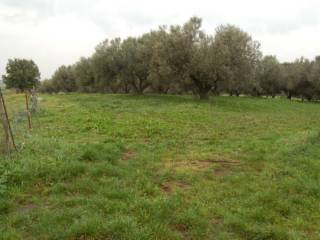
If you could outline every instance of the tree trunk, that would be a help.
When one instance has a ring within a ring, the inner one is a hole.
[[[142,96],[143,94],[144,96],[143,91],[143,90],[139,88],[138,90],[137,88],[136,95]]]
[[[160,93],[164,94],[168,94],[169,88],[167,87],[168,88],[163,87],[160,87]]]
[[[130,92],[130,88],[129,84],[127,84],[125,83],[123,87],[124,93],[126,93],[126,94]]]
[[[138,77],[137,76],[138,83],[134,81],[131,84],[135,90],[136,94],[139,95],[143,95],[144,91],[151,85],[145,81],[148,79],[142,79]]]
[[[197,91],[201,100],[205,100],[209,99],[209,95],[208,94],[212,87],[212,86],[207,83],[203,83],[198,79],[194,76],[192,74],[190,77],[193,81],[195,85],[198,89],[197,90],[199,91]]]
[[[209,98],[208,92],[202,92],[198,94],[200,95],[199,96],[201,100],[208,100]]]
[[[134,89],[135,94],[137,95],[141,95],[144,93],[140,90],[142,89],[138,87],[135,83],[136,82],[132,82],[132,86]]]

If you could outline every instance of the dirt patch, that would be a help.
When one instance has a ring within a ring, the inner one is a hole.
[[[134,159],[136,155],[135,151],[134,151],[130,149],[126,149],[123,154],[121,159],[124,161],[128,161]]]
[[[189,186],[190,185],[184,182],[178,181],[169,181],[162,183],[160,186],[163,192],[165,192],[167,194],[171,194],[180,189],[186,190]]]
[[[167,165],[165,166],[171,168],[175,170],[193,170],[197,171],[198,170],[202,170],[208,168],[212,163],[208,161],[176,161],[178,162],[173,161],[172,162],[168,162],[164,165]]]
[[[181,239],[190,240],[192,239],[189,235],[188,233],[189,227],[187,224],[181,223],[177,223],[172,226],[175,231],[179,232],[180,236],[181,234]]]
[[[228,175],[229,175],[232,169],[231,167],[227,166],[221,166],[219,167],[215,169],[214,168],[214,172],[213,174],[218,177],[222,177]]]
[[[36,208],[37,208],[37,205],[32,203],[28,204],[27,204],[18,208],[17,211],[17,212],[22,213],[27,212]]]
[[[213,218],[211,221],[212,224],[215,225],[219,225],[221,223],[220,219],[216,218]]]
[[[217,165],[214,169],[214,175],[217,177],[221,177],[225,176],[230,175],[232,171],[234,168],[235,167],[240,165],[240,161],[232,160],[218,160],[220,161],[215,161],[212,163],[217,163]]]
[[[175,224],[174,227],[176,230],[182,233],[184,233],[188,230],[188,226],[185,224],[179,223],[181,224]]]
[[[231,165],[239,165],[240,163],[240,161],[236,160],[232,160],[222,159],[220,160],[205,160],[212,163],[215,163],[226,164]]]

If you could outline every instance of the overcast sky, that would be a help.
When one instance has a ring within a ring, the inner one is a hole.
[[[144,0],[0,0],[0,76],[4,73],[5,66],[8,58],[23,58],[32,59],[38,64],[43,78],[48,78],[61,64],[70,64],[78,60],[82,56],[89,56],[93,53],[95,45],[107,38],[132,36],[136,36],[155,28],[160,25],[181,24],[187,21],[190,17],[195,15],[203,18],[203,27],[209,33],[214,33],[215,28],[219,25],[228,23],[237,25],[251,34],[254,39],[260,41],[263,53],[275,55],[282,61],[290,61],[301,56],[312,58],[320,53],[320,0],[266,0],[262,1],[256,0],[194,0],[190,1],[184,0],[162,0],[158,1]]]

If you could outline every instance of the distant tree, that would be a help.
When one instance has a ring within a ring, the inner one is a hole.
[[[156,31],[151,31],[150,34],[153,42],[152,47],[152,56],[150,66],[150,71],[149,76],[151,79],[152,87],[155,92],[163,93],[167,93],[170,89],[174,91],[178,88],[178,82],[176,79],[171,67],[166,63],[167,57],[168,41],[169,35],[167,32],[167,26],[162,26]]]
[[[227,78],[227,82],[225,83],[227,91],[232,94],[238,95],[243,92],[247,91],[254,86],[253,82],[254,78],[255,70],[260,59],[262,55],[259,49],[261,45],[256,41],[252,40],[251,36],[237,27],[232,25],[223,25],[216,28],[215,43],[216,47],[220,50],[220,58],[225,68],[225,75]]]
[[[248,88],[244,93],[251,96],[259,97],[263,94],[263,90],[261,86],[261,82],[260,78],[262,70],[262,66],[261,62],[262,60],[259,61],[253,65],[253,69],[251,77],[249,80],[249,84]]]
[[[311,100],[320,98],[320,56],[313,61],[302,58],[293,62],[280,64],[275,56],[266,56],[262,58],[259,42],[253,40],[251,36],[236,26],[230,25],[222,25],[217,28],[214,35],[208,35],[202,29],[202,19],[197,17],[193,17],[183,25],[175,25],[168,27],[163,26],[158,29],[145,34],[139,37],[129,37],[123,40],[116,38],[112,40],[106,40],[97,46],[93,55],[88,58],[82,58],[75,64],[71,66],[62,66],[56,71],[51,80],[43,83],[41,87],[50,91],[118,92],[128,92],[133,91],[139,94],[149,91],[160,93],[193,93],[203,99],[207,99],[210,94],[217,94],[221,92],[226,92],[233,95],[247,94],[257,96],[264,94],[274,96],[279,93],[285,93],[288,99],[295,97]]]
[[[291,100],[293,96],[297,96],[297,88],[299,81],[300,77],[298,76],[300,75],[299,70],[299,63],[290,63],[289,62],[281,64],[281,72],[282,77],[281,79],[281,83],[280,83],[282,91],[286,94],[287,98]]]
[[[314,61],[311,68],[311,72],[310,75],[313,87],[314,87],[314,94],[316,99],[320,99],[320,56],[317,56]]]
[[[68,92],[77,91],[76,83],[72,67],[70,66],[64,66],[64,65],[58,68],[58,69],[53,75],[51,79],[53,86],[54,84],[55,91],[59,91]]]
[[[218,58],[216,52],[217,48],[214,47],[214,42],[212,37],[205,34],[205,32],[201,30],[202,20],[196,17],[192,17],[183,27],[177,26],[171,26],[170,32],[168,36],[165,52],[163,55],[163,62],[167,64],[167,72],[174,76],[173,78],[180,83],[184,89],[189,90],[198,95],[202,99],[207,99],[209,93],[214,87],[219,78],[218,77],[219,70],[218,67]]]
[[[8,63],[6,67],[6,75],[2,76],[4,82],[7,88],[15,88],[21,91],[27,90],[37,86],[40,82],[40,73],[38,67],[33,61],[34,60],[18,59],[9,59]]]
[[[122,43],[120,38],[117,38],[110,41],[108,39],[103,42],[96,47],[96,51],[92,57],[92,65],[96,81],[96,87],[101,90],[104,91],[118,92],[122,89],[126,89],[125,79],[122,78],[122,74],[121,72],[123,68],[121,45]]]
[[[273,97],[281,92],[281,68],[279,63],[276,57],[274,56],[265,56],[261,62],[261,66],[259,78],[260,82],[260,86],[262,89],[263,93],[267,95],[271,95]]]
[[[306,59],[302,57],[296,60],[292,63],[286,63],[282,64],[282,72],[283,77],[281,85],[283,90],[286,94],[289,100],[293,97],[298,97],[304,99],[311,100],[317,97],[316,80],[317,64]]]
[[[53,83],[51,79],[46,79],[42,81],[41,80],[39,88],[39,92],[48,93],[52,93],[57,92],[56,86]]]
[[[309,60],[304,58],[299,58],[301,59],[296,60],[295,64],[296,72],[297,70],[296,75],[298,78],[298,82],[296,86],[296,94],[302,98],[302,100],[306,99],[310,101],[311,100],[316,97],[316,90],[311,76],[312,64]]]
[[[73,71],[76,84],[78,90],[82,92],[93,92],[94,90],[95,82],[95,78],[91,59],[89,58],[81,58],[73,67]]]
[[[122,61],[121,59],[122,64],[121,75],[124,80],[128,82],[133,89],[137,94],[143,94],[146,89],[151,86],[150,72],[151,70],[151,62],[153,50],[152,46],[153,42],[150,34],[144,34],[142,37],[136,38],[131,37],[123,41],[122,46],[122,55],[121,53]]]

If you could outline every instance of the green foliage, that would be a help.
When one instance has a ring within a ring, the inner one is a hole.
[[[125,80],[126,78],[128,82],[137,94],[142,94],[151,84],[149,76],[150,74],[150,65],[152,57],[153,51],[153,47],[152,49],[153,44],[152,39],[150,34],[145,34],[141,37],[136,39],[134,38],[129,38],[124,41],[122,45],[122,64],[123,68],[121,71]]]
[[[54,85],[52,80],[50,79],[44,79],[46,80],[42,80],[39,88],[39,91],[43,93],[52,93],[56,92],[56,86]]]
[[[207,99],[210,91],[214,86],[217,80],[217,73],[219,70],[216,60],[217,60],[212,36],[207,36],[201,28],[202,20],[196,17],[194,17],[182,27],[178,26],[171,26],[166,52],[163,56],[165,61],[175,74],[175,79],[179,79],[180,83],[186,90],[190,90],[194,93],[199,95],[201,99]]]
[[[244,93],[249,92],[254,85],[253,81],[256,68],[261,58],[260,46],[259,42],[252,40],[251,36],[237,27],[232,25],[223,25],[218,27],[216,31],[215,40],[216,48],[218,53],[218,57],[222,62],[222,66],[224,66],[224,74],[221,74],[224,79],[226,80],[224,84],[225,89],[231,94],[239,95],[240,93]]]
[[[95,78],[92,64],[92,60],[87,58],[81,58],[80,61],[75,64],[73,71],[74,77],[75,77],[76,87],[79,91],[84,92],[93,92],[95,88]]]
[[[38,86],[40,79],[40,73],[38,67],[33,61],[34,60],[18,59],[9,59],[6,68],[6,75],[2,76],[4,82],[7,88],[14,88],[18,89],[22,91],[28,89]]]
[[[1,192],[0,199],[0,238],[5,239],[205,239],[319,239],[320,192],[319,188],[320,156],[319,120],[320,112],[317,104],[279,99],[216,96],[214,100],[198,101],[189,96],[156,95],[134,96],[119,94],[71,94],[61,95],[41,95],[41,110],[33,119],[34,128],[32,132],[15,136],[20,152],[0,159]],[[9,105],[19,107],[21,96],[14,94],[7,96]],[[25,128],[26,122],[25,117],[18,124]]]
[[[51,83],[52,83],[54,88],[56,91],[71,92],[76,90],[76,82],[74,74],[71,66],[61,66],[53,75],[51,79]]]
[[[51,83],[57,91],[84,91],[109,92],[134,92],[138,94],[142,94],[147,91],[166,93],[170,91],[176,93],[191,92],[203,99],[208,99],[210,91],[215,92],[219,91],[218,84],[225,88],[232,85],[240,91],[249,85],[246,81],[252,74],[252,70],[260,54],[258,45],[248,34],[233,26],[222,26],[217,29],[216,37],[207,34],[201,29],[202,21],[199,17],[192,17],[188,22],[181,26],[161,27],[157,31],[152,31],[136,38],[132,37],[123,40],[116,38],[110,41],[106,40],[97,46],[94,54],[88,59],[82,59],[72,67],[74,73],[73,78],[63,66],[53,75]],[[75,75],[77,84],[71,84]],[[46,81],[44,88],[51,90]],[[230,76],[237,82],[231,83]],[[234,86],[243,84],[242,87]],[[237,57],[240,61],[234,61]],[[240,79],[238,83],[235,79]]]
[[[116,38],[111,40],[107,39],[97,46],[93,55],[88,58],[82,58],[73,65],[60,67],[49,81],[44,81],[40,90],[48,93],[61,91],[66,92],[78,91],[83,92],[90,92],[135,93],[140,95],[147,92],[160,93],[188,94],[192,93],[203,99],[208,99],[210,95],[227,94],[238,96],[242,94],[254,96],[273,96],[285,94],[289,100],[293,97],[310,100],[320,100],[320,62],[319,57],[312,61],[302,58],[290,63],[279,63],[275,56],[262,56],[259,42],[253,40],[249,34],[238,27],[233,25],[222,25],[216,28],[215,33],[211,35],[206,33],[202,28],[202,18],[193,17],[183,25],[162,26],[138,37],[129,37],[123,40]]]
[[[118,38],[110,41],[108,39],[103,42],[96,47],[96,51],[92,57],[92,67],[93,73],[95,77],[95,82],[93,86],[97,88],[99,92],[100,91],[105,92],[103,91],[116,92],[121,91],[124,87],[126,90],[127,85],[125,80],[120,72],[123,66],[122,61],[121,49],[120,45],[122,40]]]
[[[266,56],[262,59],[261,64],[261,68],[259,74],[260,87],[263,89],[263,94],[274,96],[279,93],[281,88],[279,79],[281,79],[281,67],[278,61],[275,56]]]

